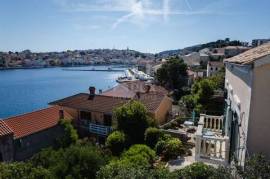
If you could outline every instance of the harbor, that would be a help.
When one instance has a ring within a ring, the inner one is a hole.
[[[135,68],[130,68],[126,70],[124,70],[124,76],[118,77],[117,82],[120,83],[126,82],[139,80],[144,81],[149,81],[154,80],[154,78],[147,74],[141,71],[139,71]]]

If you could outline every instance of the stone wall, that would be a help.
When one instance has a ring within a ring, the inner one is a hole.
[[[33,155],[38,152],[42,149],[51,146],[55,144],[57,138],[59,138],[63,136],[64,132],[63,128],[61,126],[57,125],[57,126],[33,134],[22,138],[19,138],[14,141],[15,153],[14,158],[16,161],[20,161],[25,160],[29,158]]]
[[[2,136],[0,139],[0,160],[7,162],[12,161],[13,161],[14,150],[13,145],[13,135],[9,135],[5,136]]]

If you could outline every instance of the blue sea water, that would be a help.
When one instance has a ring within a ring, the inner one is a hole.
[[[117,77],[122,75],[124,72],[101,71],[68,71],[62,69],[70,69],[58,67],[56,68],[30,69],[6,70],[0,72],[0,118],[4,118],[33,111],[42,108],[47,107],[49,102],[81,92],[88,92],[89,86],[95,86],[97,93],[99,89],[105,90],[116,85],[115,81]],[[108,69],[108,66],[88,66],[86,67],[72,67],[72,69]],[[121,67],[113,66],[113,69],[126,69]]]

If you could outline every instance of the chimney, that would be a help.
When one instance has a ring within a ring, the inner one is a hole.
[[[151,88],[151,86],[150,85],[146,85],[145,88],[145,93],[149,93]]]
[[[59,119],[64,119],[64,111],[65,110],[61,109],[59,111]]]
[[[91,86],[90,88],[89,86],[89,98],[87,99],[92,100],[93,100],[93,99],[95,96],[95,87]]]
[[[139,100],[140,98],[140,92],[138,92],[140,91],[136,92],[136,96]]]

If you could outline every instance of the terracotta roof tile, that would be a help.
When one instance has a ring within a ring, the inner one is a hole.
[[[95,95],[95,97],[91,100],[87,99],[89,98],[89,94],[84,93],[80,93],[76,95],[72,96],[56,101],[49,103],[52,105],[56,105],[73,108],[76,109],[88,111],[93,111],[105,113],[112,113],[114,109],[115,108],[127,103],[132,99],[140,101],[145,105],[149,112],[154,112],[159,106],[161,102],[166,96],[154,92],[150,92],[148,93],[140,93],[140,97],[139,98],[136,96],[132,98],[126,98],[110,96],[100,95]]]
[[[267,44],[264,44],[255,48],[249,50],[245,52],[231,58],[225,59],[224,62],[234,63],[241,64],[251,64],[255,61],[263,57],[270,55],[270,43],[265,43]]]
[[[50,107],[48,108],[21,115],[5,119],[4,122],[13,130],[14,134],[14,138],[19,138],[38,132],[49,128],[54,126],[58,124],[59,118],[59,111],[60,107]],[[63,112],[66,119],[72,119],[72,118],[67,112]]]
[[[76,109],[84,110],[89,111],[93,111],[105,113],[112,113],[112,112],[114,108],[126,103],[129,99],[127,98],[115,97],[100,95],[95,95],[95,97],[93,99],[89,100],[89,94],[85,93],[79,93],[79,94],[72,96],[59,100],[49,103],[52,105],[56,105],[68,107]]]
[[[12,129],[10,129],[8,125],[2,120],[0,120],[0,137],[3,136],[9,135],[13,133]]]
[[[117,86],[102,93],[102,95],[109,96],[120,97],[131,98],[135,97],[135,96],[137,92],[144,93],[145,93],[147,84],[149,86],[150,86],[150,92],[154,92],[159,94],[166,95],[168,94],[168,91],[164,88],[161,86],[156,85],[152,84],[148,84],[146,82],[142,81],[132,81],[130,82],[125,82],[118,85]]]
[[[167,97],[167,96],[162,95],[155,93],[151,93],[152,92],[148,93],[144,93],[140,94],[140,98],[138,99],[136,99],[143,103],[149,112],[155,112],[157,110],[161,103],[163,99]]]

